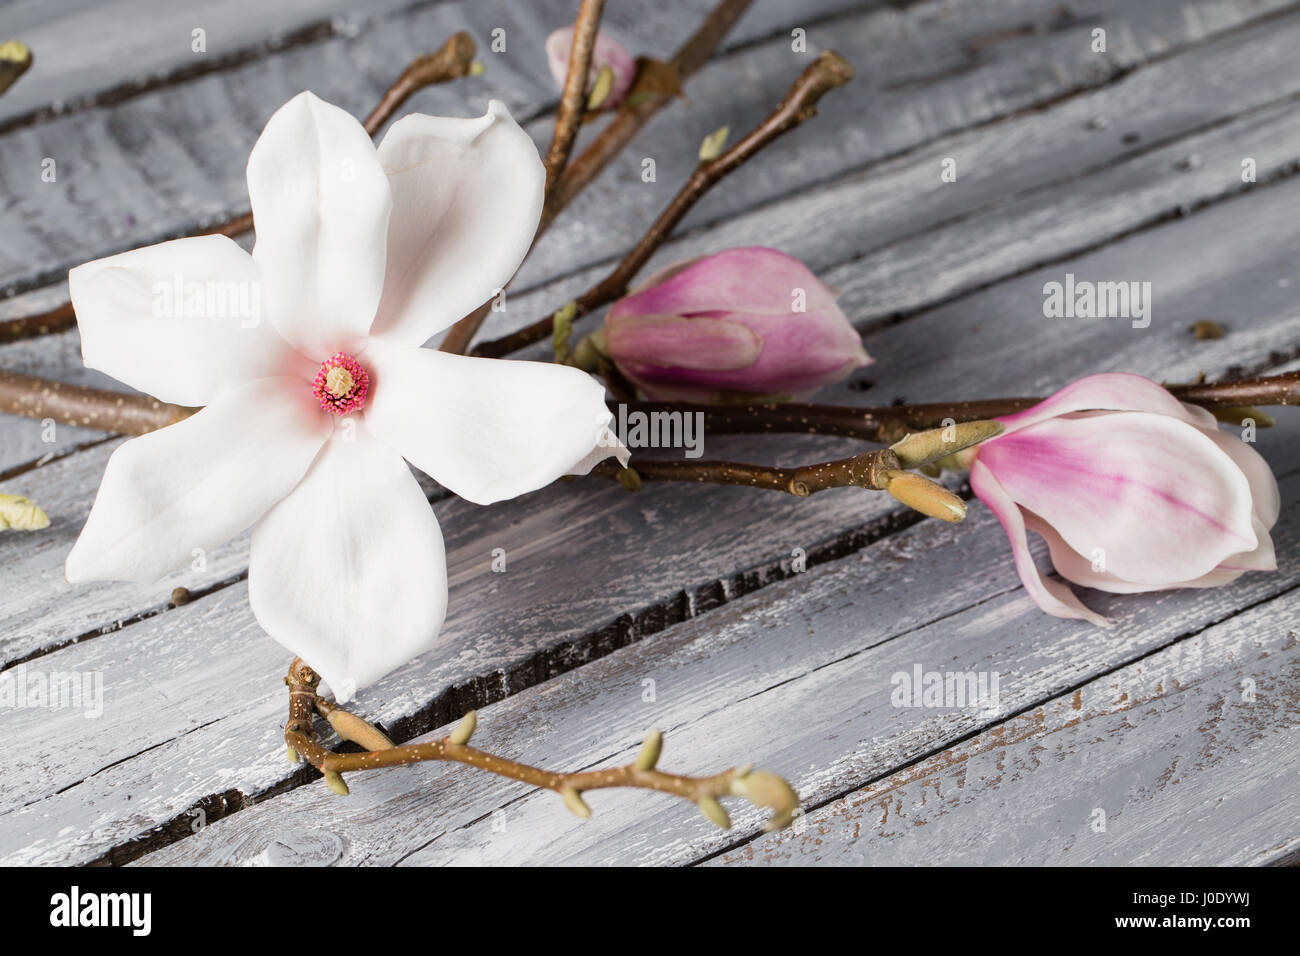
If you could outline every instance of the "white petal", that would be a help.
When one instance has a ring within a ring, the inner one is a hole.
[[[318,671],[341,701],[433,646],[442,624],[447,604],[447,575],[442,535],[430,506],[405,461],[359,428],[336,432],[299,486],[256,525],[253,535],[249,577],[250,603],[257,619],[268,634]]]
[[[463,357],[421,348],[387,350],[372,348],[365,354],[376,376],[366,413],[366,424],[376,436],[457,495],[479,504],[488,504],[539,489],[584,463],[605,437],[612,418],[605,404],[603,387],[587,374],[571,367],[546,363]],[[602,458],[617,453],[617,446],[606,446]]]
[[[1250,487],[1254,514],[1259,517],[1266,529],[1272,529],[1279,517],[1281,504],[1278,483],[1267,461],[1249,444],[1241,440],[1238,435],[1219,429],[1216,423],[1202,428],[1220,448],[1224,450],[1245,475]]]
[[[229,389],[216,402],[182,422],[126,442],[111,456],[97,497],[83,531],[67,559],[65,576],[74,583],[91,580],[130,580],[147,585],[196,558],[195,549],[214,549],[248,528],[297,485],[329,434],[333,422],[320,410],[308,388],[297,379],[266,379]]]
[[[622,466],[627,467],[630,459],[630,452],[612,429],[605,427],[601,432],[594,447],[580,460],[569,467],[565,474],[576,476],[584,476],[590,473],[595,465],[611,456],[615,457]]]
[[[541,213],[545,173],[532,139],[513,121],[503,103],[493,100],[484,116],[468,120],[411,114],[393,124],[379,147],[379,156],[391,184],[394,206],[388,233],[388,267],[383,299],[372,332],[396,346],[418,346],[495,296],[511,278],[529,249]]]
[[[253,256],[262,270],[268,314],[283,337],[306,355],[322,361],[337,350],[350,351],[358,348],[371,326],[382,291],[386,263],[385,250],[392,195],[369,135],[352,115],[304,91],[273,114],[249,157],[247,179],[257,238]]]
[[[186,405],[207,405],[226,387],[266,377],[299,373],[301,361],[264,318],[260,273],[253,259],[230,238],[221,235],[174,240],[86,263],[69,271],[69,290],[79,326],[84,363],[163,401]]]

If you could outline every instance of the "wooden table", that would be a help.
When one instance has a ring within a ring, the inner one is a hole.
[[[737,488],[648,486],[637,495],[591,478],[486,509],[429,490],[448,543],[452,605],[441,646],[363,693],[357,707],[401,739],[430,739],[475,707],[483,746],[528,761],[570,770],[628,761],[649,727],[666,731],[665,768],[702,773],[752,760],[790,777],[807,812],[781,835],[760,835],[760,812],[741,807],[725,833],[680,801],[636,790],[592,793],[593,820],[576,820],[555,796],[452,765],[357,774],[345,799],[284,759],[286,653],[260,632],[247,605],[246,536],[155,586],[67,586],[60,573],[118,437],[0,416],[0,490],[33,496],[54,518],[47,532],[0,534],[0,665],[102,681],[102,710],[0,707],[0,862],[445,864],[1276,863],[1296,854],[1300,705],[1300,414],[1286,409],[1256,443],[1280,476],[1285,509],[1275,532],[1280,568],[1219,589],[1085,598],[1117,622],[1108,631],[1043,615],[1021,589],[1002,530],[979,503],[962,526],[915,520],[885,496],[845,489],[802,500]],[[792,252],[837,287],[877,362],[821,398],[859,404],[1043,394],[1085,373],[1125,369],[1172,382],[1296,368],[1300,357],[1300,4],[1273,0],[935,0],[907,4],[758,0],[722,50],[542,241],[487,333],[499,333],[559,305],[604,273],[682,183],[707,132],[752,127],[818,49],[836,48],[858,69],[854,84],[825,98],[821,113],[707,196],[652,265],[755,242]],[[180,234],[246,209],[245,157],[270,112],[304,87],[362,116],[406,61],[464,27],[478,38],[486,75],[419,93],[410,109],[468,116],[499,96],[544,147],[557,97],[540,44],[548,31],[572,18],[574,2],[265,0],[183,3],[172,0],[6,0],[0,30],[33,46],[37,65],[0,102],[0,315],[20,315],[61,300],[66,269],[88,259]],[[1044,318],[1043,285],[1065,277],[1152,282],[1153,320]],[[667,53],[695,27],[709,0],[610,0],[606,21],[631,49]],[[915,668],[999,675],[995,707],[894,707],[891,676]],[[110,384],[82,367],[75,331],[0,347],[0,367],[81,383]],[[708,456],[799,463],[852,447],[822,438],[707,439]],[[1226,336],[1197,340],[1190,324],[1218,320]],[[506,53],[487,49],[495,27],[506,29]],[[173,609],[170,592],[183,584],[195,599]],[[642,158],[656,159],[656,182],[641,181]],[[792,52],[793,29],[806,30],[807,53]],[[506,549],[506,573],[492,572],[493,549]],[[56,160],[57,181],[41,181],[44,158]],[[193,29],[205,29],[206,53],[192,52]]]

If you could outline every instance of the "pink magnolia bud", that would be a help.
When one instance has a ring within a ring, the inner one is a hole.
[[[587,83],[587,89],[590,93],[595,87],[602,68],[607,66],[612,73],[612,87],[595,108],[603,110],[617,107],[632,85],[637,72],[635,60],[621,44],[603,31],[597,31]],[[573,25],[553,31],[547,38],[545,46],[550,71],[558,86],[562,88],[566,79],[574,31]]]
[[[976,495],[995,513],[1011,541],[1019,576],[1036,603],[1051,615],[1106,624],[1106,619],[1083,605],[1068,586],[1043,576],[1030,556],[1026,532],[1031,529],[1046,540],[1055,569],[1069,582],[1106,591],[1125,593],[1227,584],[1248,570],[1276,570],[1276,562],[1269,531],[1278,519],[1280,500],[1277,482],[1263,458],[1239,437],[1222,431],[1207,411],[1182,403],[1156,383],[1137,375],[1114,373],[1085,377],[1024,412],[1000,419],[1007,430],[972,450],[971,485]]]
[[[742,247],[668,267],[610,308],[605,320],[605,349],[622,373],[652,399],[703,402],[751,401],[760,396],[769,400],[803,398],[871,362],[857,333],[835,303],[839,292],[821,281],[797,259],[768,247]]]

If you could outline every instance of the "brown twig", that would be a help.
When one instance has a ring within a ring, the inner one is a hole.
[[[662,735],[654,730],[644,741],[637,761],[626,766],[574,773],[550,771],[507,759],[467,745],[476,727],[477,718],[472,710],[450,735],[425,744],[386,747],[350,754],[338,754],[319,744],[311,718],[314,709],[329,715],[344,713],[316,693],[320,677],[300,659],[295,659],[285,680],[290,689],[290,714],[284,735],[291,759],[301,756],[322,772],[331,788],[343,795],[349,790],[341,774],[428,761],[453,761],[559,793],[570,810],[584,819],[592,814],[582,797],[583,791],[615,787],[643,788],[678,796],[696,803],[707,818],[724,829],[730,826],[729,816],[718,801],[722,796],[742,796],[774,811],[766,826],[770,830],[788,825],[798,807],[798,798],[788,783],[777,775],[747,767],[733,768],[709,777],[694,777],[671,774],[655,769],[662,749]],[[349,723],[370,728],[358,736],[384,735],[361,719],[348,713]]]
[[[412,94],[428,86],[464,77],[470,73],[476,46],[471,34],[460,32],[451,36],[437,52],[422,56],[411,62],[398,79],[385,93],[363,125],[373,138]],[[66,302],[53,309],[37,314],[0,322],[0,344],[67,330],[75,324],[75,315],[71,302]],[[196,236],[218,235],[237,236],[254,228],[253,215],[249,212],[192,233]]]
[[[568,165],[547,194],[534,241],[534,246],[564,208],[607,167],[656,113],[671,100],[671,96],[663,95],[632,102],[626,100],[594,140]],[[735,23],[749,7],[753,0],[721,0],[697,30],[675,54],[669,65],[683,81],[703,66]],[[451,326],[439,347],[441,351],[465,354],[491,308],[489,302]]]
[[[846,437],[877,443],[894,443],[910,432],[940,427],[950,421],[957,423],[1001,417],[1019,412],[1041,402],[1043,398],[1003,398],[983,400],[876,407],[860,407],[805,403],[785,403],[740,406],[645,402],[624,402],[627,414],[704,414],[705,429],[714,434],[808,433]],[[1179,400],[1212,410],[1253,406],[1300,406],[1300,371],[1226,382],[1165,385]]]
[[[554,187],[556,180],[567,164],[585,112],[588,76],[605,0],[582,0],[575,23],[566,77],[550,146],[545,157],[546,179],[545,189],[548,195]]]
[[[572,319],[576,320],[625,294],[631,282],[689,211],[712,187],[771,143],[816,114],[816,104],[826,93],[847,83],[853,76],[852,66],[834,51],[824,51],[799,76],[775,110],[758,126],[739,142],[716,158],[699,164],[686,183],[634,247],[605,278],[572,302]],[[474,355],[500,357],[547,338],[554,328],[553,315],[548,315],[530,325],[498,339],[482,343],[473,350]]]
[[[363,124],[369,134],[374,137],[413,94],[426,87],[465,77],[471,73],[476,49],[475,41],[469,33],[462,31],[451,35],[438,51],[418,57],[408,65],[398,79],[385,93]]]
[[[195,410],[161,402],[148,396],[120,393],[57,382],[12,372],[0,370],[0,411],[36,419],[50,419],[56,422],[115,433],[139,435],[173,424],[192,414]]]
[[[677,459],[635,459],[627,470],[609,459],[594,466],[589,474],[615,479],[635,489],[640,480],[708,483],[751,487],[782,492],[801,497],[832,488],[852,486],[882,491],[887,485],[886,475],[901,468],[898,458],[888,449],[879,449],[846,458],[790,468],[724,461]]]
[[[626,403],[627,411],[704,413],[706,428],[714,434],[809,433],[839,436],[890,444],[910,432],[943,426],[947,420],[962,422],[987,419],[1012,414],[1040,402],[1042,398],[1006,398],[974,401],[877,407],[859,407],[796,403],[732,406],[639,402]],[[142,434],[170,425],[198,410],[164,403],[146,396],[70,385],[28,375],[0,370],[0,412],[52,420],[123,434]],[[1300,405],[1300,371],[1218,383],[1165,386],[1178,398],[1210,409],[1276,405]]]

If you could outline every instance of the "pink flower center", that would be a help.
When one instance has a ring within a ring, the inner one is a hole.
[[[313,393],[319,400],[322,409],[341,417],[363,409],[368,394],[370,382],[368,372],[351,356],[340,352],[323,362],[313,383]]]

